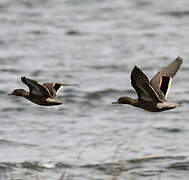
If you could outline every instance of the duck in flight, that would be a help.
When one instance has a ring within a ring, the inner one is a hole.
[[[173,78],[179,69],[182,63],[183,59],[179,57],[175,59],[175,60],[165,67],[160,71],[149,81],[146,75],[136,66],[133,69],[131,75],[131,83],[133,87],[136,91],[138,96],[138,99],[133,99],[129,97],[121,97],[116,101],[118,102],[113,102],[113,104],[130,104],[130,105],[144,109],[148,111],[155,112],[159,112],[175,108],[179,105],[172,103],[168,102],[167,99],[168,92]]]
[[[42,85],[40,84],[36,81],[25,77],[21,77],[22,82],[28,86],[29,87],[29,91],[25,91],[24,89],[16,89],[12,91],[13,92],[7,95],[10,95],[21,96],[36,104],[44,106],[48,106],[65,104],[67,102],[58,99],[57,97],[57,93],[65,86],[78,86],[77,84],[73,84],[55,83],[57,82],[49,83],[43,83]]]

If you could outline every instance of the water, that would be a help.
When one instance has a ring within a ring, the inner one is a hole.
[[[188,91],[189,56],[188,45],[189,19],[188,0],[176,1],[161,0],[154,2],[148,0],[134,1],[81,0],[83,1],[35,0],[31,1],[23,0],[18,1],[2,0],[0,4],[0,73],[1,77],[0,92],[1,97],[0,110],[0,179],[29,180],[43,179],[47,180],[72,178],[76,180],[124,179],[147,179],[160,180],[188,179],[189,159],[189,128],[188,113],[189,99]],[[171,102],[180,103],[182,106],[170,111],[159,113],[152,113],[128,106],[115,106],[110,103],[123,95],[137,97],[130,83],[130,74],[135,63],[150,77],[178,56],[184,57],[184,62],[173,83],[168,97]],[[80,87],[67,87],[59,93],[59,98],[67,101],[66,105],[54,107],[42,107],[34,104],[22,98],[6,96],[15,88],[28,88],[19,80],[22,75],[35,79],[40,82],[52,82],[79,83]]]

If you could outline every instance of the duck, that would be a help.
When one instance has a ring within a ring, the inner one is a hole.
[[[179,57],[178,57],[160,71],[149,81],[147,76],[135,65],[131,73],[130,80],[131,78],[131,84],[135,90],[139,98],[135,99],[124,96],[118,98],[117,102],[113,102],[113,104],[126,104],[152,112],[159,112],[176,108],[176,107],[180,105],[174,103],[168,102],[167,99],[168,93],[173,79],[180,67],[183,61],[183,59]]]
[[[30,91],[27,91],[23,89],[15,89],[9,94],[8,95],[20,96],[25,98],[30,101],[36,104],[43,106],[51,106],[64,104],[67,102],[58,99],[57,94],[64,86],[78,86],[78,84],[74,84],[58,83],[56,82],[39,84],[37,81],[30,79],[24,76],[22,78],[21,76],[21,81],[28,86],[29,90]]]

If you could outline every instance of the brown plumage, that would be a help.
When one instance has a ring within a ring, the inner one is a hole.
[[[25,91],[24,89],[16,89],[12,91],[9,95],[21,96],[27,99],[36,104],[46,106],[59,105],[67,103],[64,101],[62,101],[57,98],[57,94],[63,86],[78,86],[77,84],[73,84],[55,83],[57,82],[49,83],[43,83],[42,85],[40,84],[36,81],[25,77],[21,77],[22,82],[28,86],[29,87],[29,91]]]
[[[177,107],[177,104],[167,102],[167,96],[169,88],[170,88],[171,82],[173,78],[179,69],[181,65],[183,60],[179,57],[169,64],[169,65],[165,67],[160,71],[149,81],[146,75],[136,66],[133,69],[131,75],[131,83],[135,90],[136,90],[138,97],[138,99],[134,99],[127,97],[120,97],[117,102],[112,103],[114,104],[129,104],[133,106],[141,108],[152,112],[156,112],[168,110]]]

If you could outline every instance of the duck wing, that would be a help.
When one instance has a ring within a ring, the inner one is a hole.
[[[51,95],[51,96],[56,97],[56,90],[52,87],[54,87],[54,83],[43,83],[43,86],[46,87],[49,91]]]
[[[158,94],[159,95],[161,99],[167,99],[168,91],[169,89],[173,78],[179,69],[182,63],[183,59],[179,57],[175,59],[175,60],[165,67],[160,71],[151,79],[150,84]]]
[[[46,97],[51,97],[50,93],[48,89],[41,85],[36,81],[25,77],[21,77],[22,82],[28,86],[30,91],[30,94],[33,95],[41,96]]]
[[[59,83],[53,82],[55,83],[43,83],[43,87],[44,85],[49,91],[52,96],[55,97],[58,92],[65,86],[79,86],[76,84],[71,84]]]
[[[140,100],[147,101],[162,102],[158,95],[151,85],[150,84],[148,79],[146,75],[136,66],[135,66],[132,71],[131,76],[131,83],[132,85],[136,91],[138,95],[138,99]]]

